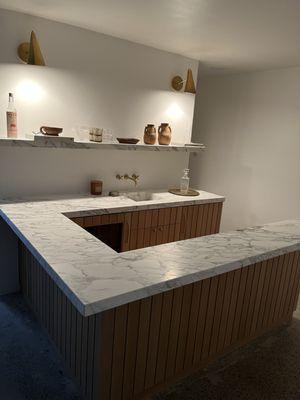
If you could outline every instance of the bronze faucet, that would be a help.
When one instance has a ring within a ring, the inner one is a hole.
[[[136,187],[138,182],[139,176],[134,173],[130,176],[127,174],[122,175],[118,174],[116,175],[116,179],[121,180],[130,180],[134,182],[134,183]]]

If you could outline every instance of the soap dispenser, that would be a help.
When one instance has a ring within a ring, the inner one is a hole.
[[[188,175],[189,173],[189,169],[185,169],[184,172],[184,174],[181,179],[180,190],[181,193],[183,194],[187,194],[189,189],[189,183],[190,179]]]

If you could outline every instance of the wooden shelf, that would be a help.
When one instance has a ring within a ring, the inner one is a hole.
[[[130,144],[108,143],[83,142],[79,141],[74,141],[74,138],[66,137],[54,137],[36,136],[33,138],[22,138],[18,139],[6,138],[0,138],[0,146],[11,147],[18,147],[51,148],[95,149],[100,150],[116,150],[139,151],[159,151],[176,152],[197,153],[204,150],[205,146],[202,147],[198,146],[172,145],[167,146],[159,145],[152,145],[138,144],[134,145]]]

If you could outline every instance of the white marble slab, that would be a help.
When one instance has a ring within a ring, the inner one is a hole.
[[[32,138],[20,138],[16,139],[8,138],[0,138],[0,146],[11,147],[30,147],[37,148],[41,147],[48,148],[53,148],[86,149],[112,150],[151,151],[185,152],[190,153],[195,153],[205,150],[205,145],[197,146],[190,146],[182,144],[173,144],[168,146],[158,145],[146,145],[142,143],[139,143],[135,145],[131,144],[109,143],[99,143],[87,141],[74,141],[74,138],[61,136],[58,137],[44,136],[37,135]]]
[[[223,201],[224,197],[202,192],[198,198],[179,198],[167,193],[157,193],[154,201],[137,203],[127,198],[101,198],[81,197],[69,199],[52,199],[43,201],[19,202],[9,203],[7,199],[0,206],[0,214],[29,248],[49,274],[82,314],[86,316],[183,285],[252,264],[259,261],[300,249],[300,218],[237,231],[197,238],[118,254],[74,223],[64,215],[87,215],[95,213],[115,212],[189,204]]]

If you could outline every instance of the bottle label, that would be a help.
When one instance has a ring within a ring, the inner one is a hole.
[[[7,111],[7,136],[12,138],[16,138],[17,136],[17,113],[15,112]]]

